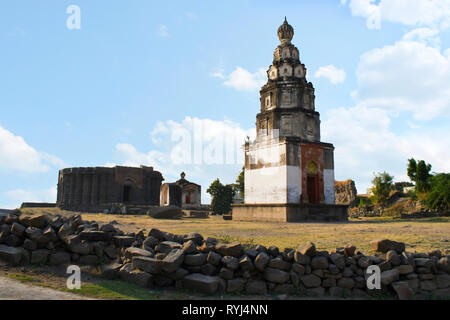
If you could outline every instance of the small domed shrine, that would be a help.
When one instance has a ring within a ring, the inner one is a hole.
[[[291,42],[294,35],[294,29],[285,19],[284,23],[279,27],[277,32],[280,44],[274,51],[272,64],[267,71],[268,81],[260,90],[260,112],[256,117],[257,136],[255,142],[247,142],[245,146],[245,166],[244,171],[245,181],[244,204],[233,205],[233,220],[274,221],[282,222],[312,220],[333,221],[347,221],[347,206],[335,205],[334,190],[334,145],[320,141],[320,114],[315,109],[315,92],[312,83],[307,81],[305,65],[301,63],[299,51]]]

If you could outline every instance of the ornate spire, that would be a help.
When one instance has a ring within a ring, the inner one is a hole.
[[[281,42],[281,44],[288,44],[290,43],[292,39],[294,34],[294,30],[292,26],[288,24],[286,17],[285,18],[284,23],[279,27],[277,33],[279,38]]]

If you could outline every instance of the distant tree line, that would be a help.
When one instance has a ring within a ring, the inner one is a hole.
[[[414,189],[408,194],[414,199],[419,199],[424,205],[433,210],[440,211],[449,211],[450,207],[450,173],[431,173],[432,166],[423,160],[417,161],[414,158],[408,159],[407,174],[412,182],[393,182],[394,177],[385,172],[374,174],[371,190],[372,194],[371,200],[376,204],[385,205],[392,191],[395,190],[403,192],[404,187],[414,186]]]

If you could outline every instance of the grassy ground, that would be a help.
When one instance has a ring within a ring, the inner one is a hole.
[[[428,252],[434,249],[439,249],[444,253],[450,250],[450,217],[403,220],[388,218],[363,218],[352,220],[346,223],[289,223],[249,222],[227,221],[218,216],[214,216],[204,219],[184,218],[176,220],[155,219],[148,216],[90,214],[82,213],[83,219],[103,223],[114,220],[118,222],[117,227],[125,231],[137,231],[143,229],[148,231],[152,228],[158,228],[164,231],[180,234],[191,232],[197,232],[206,237],[215,237],[225,241],[237,240],[249,244],[261,244],[266,246],[275,245],[282,249],[287,248],[296,248],[299,244],[309,241],[314,242],[319,250],[333,250],[337,247],[342,247],[346,245],[354,245],[361,251],[367,254],[373,253],[370,249],[370,240],[385,238],[406,243],[408,252]],[[47,209],[30,209],[22,209],[26,213],[46,212],[52,214],[58,213],[63,215],[72,214],[55,208]]]

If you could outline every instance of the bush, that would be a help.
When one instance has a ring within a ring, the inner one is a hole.
[[[393,176],[389,175],[386,171],[382,173],[374,174],[374,178],[372,181],[373,185],[371,189],[373,195],[370,199],[376,204],[385,204],[389,196],[392,189],[393,183]]]
[[[207,189],[207,193],[211,194],[212,198],[211,205],[212,212],[220,215],[227,214],[231,211],[231,206],[235,192],[235,191],[231,185],[223,185],[218,178],[210,185],[211,186]]]
[[[437,210],[447,212],[450,208],[450,174],[446,173],[440,173],[432,176],[430,184],[430,190],[427,194],[424,200],[424,204],[429,208],[433,210]]]

